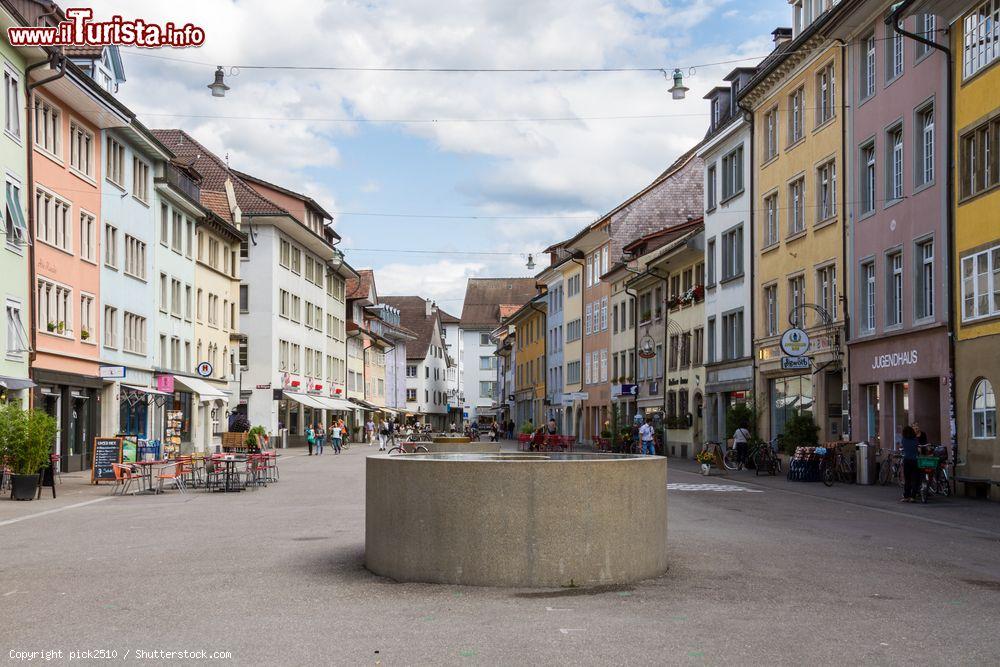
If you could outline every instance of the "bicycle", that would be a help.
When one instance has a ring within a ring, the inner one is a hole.
[[[902,455],[894,451],[888,453],[886,460],[882,461],[879,467],[879,484],[884,486],[889,484],[891,480],[895,479],[901,487],[903,483],[902,474]]]
[[[425,446],[414,441],[404,441],[399,444],[390,448],[386,454],[391,455],[419,453],[428,453],[429,449]],[[412,448],[408,451],[407,447],[412,445]]]
[[[764,472],[774,476],[782,472],[782,465],[780,457],[776,455],[774,447],[776,439],[769,442],[758,441],[751,457],[755,468],[755,474],[758,476]]]
[[[717,459],[722,461],[724,467],[728,470],[738,470],[738,462],[737,453],[735,447],[728,448],[724,451],[721,443],[717,441],[709,441],[705,443],[709,451],[711,451],[716,455]]]

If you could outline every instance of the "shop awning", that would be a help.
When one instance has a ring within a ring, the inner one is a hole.
[[[380,408],[377,406],[361,399],[355,398],[350,398],[349,401],[353,403],[357,406],[367,410],[378,411]]]
[[[325,409],[339,411],[352,411],[356,409],[356,406],[348,401],[343,399],[331,397],[315,396],[314,398],[320,402],[325,408]]]
[[[228,397],[225,393],[202,380],[195,378],[178,375],[174,375],[174,381],[178,384],[197,394],[200,402],[210,402],[218,400],[223,400],[228,401]]]
[[[10,391],[14,391],[36,387],[36,385],[33,381],[26,379],[16,378],[4,376],[0,376],[0,386]]]
[[[166,396],[171,396],[172,394],[148,387],[141,386],[121,383],[121,387],[140,392],[157,395]]]
[[[316,397],[306,394],[284,391],[283,396],[287,399],[293,400],[304,406],[319,410],[328,409],[318,401]]]
[[[401,413],[399,411],[394,409],[388,408],[380,408],[380,411],[388,414],[397,416]]]

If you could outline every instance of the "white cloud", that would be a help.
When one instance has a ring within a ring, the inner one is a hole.
[[[672,102],[666,91],[670,84],[659,72],[601,74],[505,73],[448,74],[434,73],[334,72],[243,69],[226,79],[232,88],[224,99],[211,98],[206,88],[214,67],[183,65],[125,51],[127,81],[121,98],[138,112],[186,114],[182,117],[140,116],[152,127],[182,126],[237,168],[310,194],[329,210],[359,193],[338,190],[337,171],[344,168],[338,143],[357,132],[356,123],[295,122],[290,118],[522,118],[668,114],[670,118],[552,122],[405,124],[399,130],[428,141],[442,152],[490,158],[492,169],[468,173],[456,194],[465,203],[496,214],[596,215],[643,187],[675,157],[703,137],[707,120],[705,94],[735,65],[701,67],[685,83],[692,89],[684,102]],[[681,67],[759,54],[770,50],[766,38],[741,45],[705,44],[691,38],[690,29],[724,11],[727,0],[507,0],[471,0],[443,5],[437,0],[343,0],[338,2],[247,0],[97,0],[95,10],[102,18],[116,12],[153,21],[195,22],[207,31],[205,47],[149,54],[224,64],[444,67]],[[428,295],[457,293],[453,283],[471,273],[514,270],[523,260],[440,259],[427,264],[377,260],[378,279],[413,293],[419,285]],[[583,222],[540,219],[492,224],[486,244],[491,251],[521,253],[540,249],[578,229]],[[359,189],[368,194],[391,188],[392,183],[370,181]],[[210,116],[257,116],[273,120],[253,121]]]

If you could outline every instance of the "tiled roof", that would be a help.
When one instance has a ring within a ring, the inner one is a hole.
[[[65,53],[68,57],[97,58],[101,57],[104,47],[103,45],[68,45],[63,48]]]
[[[346,285],[347,299],[366,299],[369,297],[374,280],[374,274],[372,269],[361,269],[357,271],[359,278],[355,279],[354,278],[348,279]]]
[[[504,316],[502,306],[514,306],[514,311],[536,295],[535,278],[468,278],[464,304],[460,322],[464,328],[495,328]]]
[[[334,217],[328,212],[317,202],[312,198],[308,196],[288,189],[284,187],[238,170],[231,170],[246,181],[254,182],[310,204],[314,208],[323,216],[330,219]]]
[[[290,215],[285,209],[261,195],[228,167],[226,163],[182,130],[176,129],[154,129],[152,134],[179,157],[191,161],[191,165],[202,175],[203,180],[201,184],[202,189],[225,194],[225,183],[227,179],[232,182],[238,206],[244,215]]]
[[[439,310],[440,317],[443,324],[456,324],[460,323],[460,319],[440,309]]]
[[[433,343],[434,322],[440,318],[440,311],[435,309],[428,316],[426,306],[427,300],[419,296],[385,296],[380,298],[380,303],[387,304],[399,310],[401,324],[416,335],[416,341],[407,342],[406,349],[408,359],[422,359],[426,357],[429,345]]]
[[[233,223],[231,212],[229,208],[229,203],[227,195],[223,192],[218,192],[202,189],[201,188],[200,193],[201,204],[213,213],[226,222]]]

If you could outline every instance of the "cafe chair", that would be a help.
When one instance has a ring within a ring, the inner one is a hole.
[[[205,488],[210,491],[220,488],[224,485],[225,479],[225,465],[221,463],[218,456],[213,456],[205,460]]]
[[[112,495],[126,495],[134,482],[138,488],[131,493],[142,490],[144,478],[140,472],[137,472],[131,465],[113,463],[112,466],[115,476],[115,484],[112,488]]]
[[[52,467],[53,475],[53,479],[58,481],[59,484],[62,484],[60,464],[61,458],[61,454],[50,454],[50,462]]]
[[[161,471],[157,476],[159,487],[159,491],[162,492],[164,481],[171,482],[183,493],[186,493],[186,485],[184,479],[186,472],[185,465],[183,460],[178,460],[170,465],[164,466]],[[173,470],[168,472],[171,468]]]

